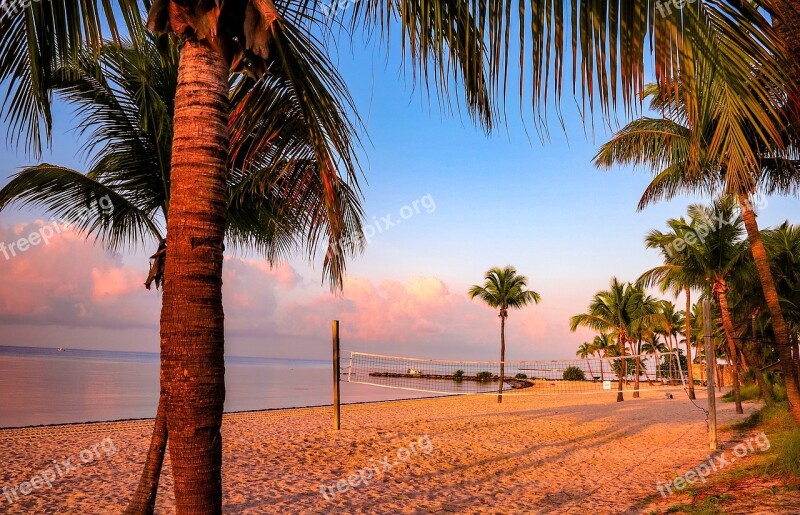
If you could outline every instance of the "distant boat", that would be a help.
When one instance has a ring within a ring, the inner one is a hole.
[[[61,352],[65,352],[65,349],[60,347],[56,349],[58,350],[56,351]]]

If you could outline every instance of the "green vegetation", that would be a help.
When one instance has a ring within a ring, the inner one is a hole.
[[[740,391],[741,401],[754,400],[760,398],[760,389],[758,385],[753,383],[742,384]],[[786,399],[785,388],[780,384],[770,384],[767,386],[771,388],[773,400],[781,401]],[[734,393],[732,389],[720,398],[725,402],[735,402]]]
[[[494,377],[495,377],[491,372],[485,371],[481,371],[476,374],[476,378],[480,381],[486,381],[490,380]]]
[[[564,370],[563,375],[563,380],[574,381],[585,381],[585,375],[583,370],[575,366],[571,366]]]
[[[458,381],[462,380],[464,375],[464,371],[459,369],[460,370],[456,370],[453,375],[454,379]]]
[[[515,379],[527,379],[528,376],[526,374],[522,373],[518,373],[515,375]]]

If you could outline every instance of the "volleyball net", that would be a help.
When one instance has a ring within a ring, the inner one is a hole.
[[[527,395],[549,395],[617,393],[621,381],[623,392],[658,390],[667,391],[685,389],[687,379],[678,352],[631,356],[577,359],[549,360],[507,361],[503,363],[503,392]],[[391,356],[352,351],[341,375],[348,382],[389,388],[445,394],[489,394],[498,392],[501,361],[458,361]]]

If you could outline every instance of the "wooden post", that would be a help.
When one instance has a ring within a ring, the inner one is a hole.
[[[338,431],[340,428],[340,360],[339,353],[340,349],[339,326],[339,320],[333,320],[332,325],[333,362],[333,397],[334,419],[334,429]]]
[[[712,347],[711,324],[711,304],[709,298],[703,301],[704,330],[707,376],[707,387],[709,422],[709,445],[711,450],[717,450],[718,446],[717,437],[716,400],[714,386],[715,378],[714,373],[715,357],[716,355]]]

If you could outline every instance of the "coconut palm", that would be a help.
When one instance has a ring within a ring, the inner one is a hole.
[[[743,413],[740,395],[740,370],[735,330],[728,299],[729,284],[738,270],[743,266],[748,255],[749,247],[747,240],[741,239],[745,232],[741,216],[735,214],[735,202],[729,198],[723,198],[714,202],[711,206],[689,205],[688,212],[691,221],[687,228],[687,235],[693,232],[697,236],[686,241],[691,266],[705,275],[708,289],[719,305],[723,328],[728,344],[728,354],[733,372],[733,384],[737,413]]]
[[[78,129],[89,134],[88,145],[101,149],[93,158],[86,173],[44,163],[21,170],[0,192],[0,210],[14,203],[38,205],[86,235],[96,237],[112,249],[133,248],[141,244],[157,247],[163,240],[163,222],[168,216],[170,171],[170,146],[172,139],[172,103],[177,80],[177,49],[169,42],[159,53],[153,41],[145,40],[136,45],[106,43],[98,57],[82,54],[73,66],[54,70],[54,92],[83,116]],[[226,241],[230,249],[253,248],[272,263],[302,249],[310,255],[318,241],[327,240],[325,269],[332,286],[340,287],[346,258],[361,238],[359,195],[344,182],[335,189],[342,219],[328,219],[324,204],[325,187],[315,174],[307,182],[297,180],[317,164],[312,160],[284,160],[282,147],[310,145],[308,125],[314,121],[299,118],[298,101],[289,78],[276,74],[261,94],[272,97],[267,118],[284,120],[279,131],[270,130],[270,138],[258,144],[263,150],[244,175],[241,163],[233,163],[228,184]],[[128,508],[131,513],[152,512],[168,435],[163,395],[159,402],[152,441],[140,487]],[[82,209],[107,196],[114,208],[108,211]],[[258,132],[243,136],[248,143],[261,136]],[[303,202],[293,202],[295,191],[301,193]],[[234,107],[249,99],[233,97]],[[279,174],[273,161],[282,161]],[[155,283],[159,285],[159,274],[154,274]]]
[[[776,286],[780,296],[791,339],[796,345],[800,334],[800,225],[793,225],[787,221],[776,228],[762,231],[764,243],[768,251],[771,261],[771,267],[775,278]]]
[[[776,281],[776,288],[779,294],[786,319],[787,327],[794,352],[795,366],[800,377],[800,225],[791,225],[788,221],[773,229],[762,231],[765,245],[769,253],[772,271]]]
[[[224,396],[223,353],[224,339],[221,285],[228,163],[233,158],[230,143],[228,91],[229,71],[241,72],[258,82],[279,68],[294,78],[305,117],[317,117],[324,130],[314,134],[314,152],[324,184],[335,184],[334,162],[350,176],[357,172],[350,146],[329,148],[325,143],[337,132],[348,132],[327,113],[330,106],[318,93],[326,85],[306,80],[324,57],[310,48],[313,35],[326,30],[308,22],[315,16],[318,3],[263,0],[147,0],[147,27],[161,36],[176,36],[182,41],[178,85],[175,96],[169,208],[161,332],[164,386],[170,392],[167,416],[175,437],[169,449],[173,458],[177,511],[221,511],[221,421]],[[521,88],[530,83],[534,106],[547,106],[551,90],[560,97],[562,89],[564,41],[573,41],[573,81],[580,80],[591,111],[597,97],[606,116],[620,97],[632,107],[643,85],[645,38],[651,38],[659,77],[671,73],[694,80],[691,56],[708,56],[717,63],[718,72],[747,105],[741,113],[761,128],[762,137],[778,140],[781,128],[774,123],[770,100],[776,96],[769,84],[784,84],[781,56],[770,21],[751,3],[692,4],[665,14],[657,12],[659,4],[625,0],[610,5],[582,1],[570,8],[563,2],[540,2],[515,10],[496,2],[437,1],[432,3],[370,0],[355,2],[346,12],[350,19],[341,23],[367,32],[378,32],[387,41],[400,41],[417,77],[428,78],[447,99],[452,82],[464,88],[468,111],[486,127],[491,126],[507,86],[511,25],[520,26],[519,55],[533,62],[533,80],[520,80]],[[41,147],[40,126],[50,135],[50,91],[54,64],[71,58],[83,47],[100,48],[104,30],[119,38],[118,22],[124,21],[128,34],[140,33],[140,5],[137,0],[65,2],[42,0],[5,12],[0,25],[0,82],[8,86],[2,109],[14,143],[22,142],[34,155]],[[749,81],[756,66],[768,81]],[[241,117],[242,123],[261,123],[261,117]],[[563,37],[571,25],[573,39]],[[388,37],[399,29],[400,37]]]
[[[608,358],[609,356],[609,350],[615,346],[615,344],[608,335],[603,333],[594,338],[591,344],[594,352],[598,354],[601,358]],[[601,381],[604,381],[604,374],[603,359],[600,359],[600,367]]]
[[[477,297],[490,307],[499,310],[499,317],[501,322],[500,333],[500,365],[498,399],[498,403],[502,403],[502,397],[504,382],[505,341],[505,325],[509,308],[520,309],[532,303],[539,304],[540,296],[537,292],[527,289],[528,278],[518,274],[514,267],[509,265],[503,268],[493,267],[485,274],[485,283],[481,285],[473,285],[467,293],[472,300]]]
[[[592,343],[584,342],[578,348],[576,352],[576,356],[582,359],[586,359],[589,370],[590,375],[594,382],[595,378],[591,366],[591,361],[587,358],[594,356],[595,352],[595,348]]]
[[[678,345],[678,337],[680,333],[680,329],[686,322],[683,311],[677,311],[674,303],[666,300],[661,302],[660,308],[657,313],[657,332],[665,337],[668,350],[671,354],[677,349]],[[693,378],[691,373],[688,374],[690,384],[689,386],[690,398],[694,398]],[[670,360],[670,377],[674,378],[675,374],[673,372],[675,356],[671,355]],[[691,358],[691,347],[687,343],[687,369],[688,367],[688,362]],[[691,341],[688,337],[686,341]]]
[[[768,405],[774,402],[772,388],[765,379],[762,369],[766,364],[764,360],[768,348],[757,336],[757,326],[764,321],[758,315],[767,312],[764,299],[759,287],[752,260],[748,259],[744,265],[737,268],[736,272],[727,281],[728,287],[727,300],[734,333],[741,359],[752,373],[754,379],[759,387],[760,396]]]
[[[611,281],[609,289],[600,291],[595,294],[587,312],[573,316],[570,320],[570,328],[574,333],[580,325],[614,337],[618,341],[613,356],[625,356],[625,345],[632,341],[632,337],[638,318],[643,295],[642,290],[634,287],[629,283],[623,284],[614,277]],[[624,401],[622,382],[627,375],[627,371],[622,371],[623,367],[618,367],[618,385],[617,402]],[[622,360],[626,365],[628,360]]]
[[[787,384],[787,395],[795,421],[800,422],[800,385],[792,359],[791,343],[767,253],[759,232],[752,200],[756,193],[795,193],[800,183],[799,163],[792,152],[787,154],[782,150],[788,147],[797,148],[796,136],[791,130],[770,141],[765,141],[756,136],[758,129],[740,115],[740,101],[724,81],[720,81],[711,73],[706,73],[701,83],[688,84],[677,81],[670,87],[650,86],[645,93],[651,97],[651,107],[665,114],[663,118],[642,117],[628,124],[600,148],[595,158],[595,165],[608,168],[616,164],[633,164],[648,166],[655,176],[639,201],[639,210],[658,200],[669,199],[680,193],[728,194],[737,201],[748,237],[752,254],[775,331],[775,338]],[[698,106],[692,104],[691,109],[674,97],[671,89],[693,88],[700,101]],[[717,153],[719,148],[727,149],[723,157]],[[782,116],[785,121],[793,116],[790,112]]]
[[[630,334],[629,345],[631,349],[631,355],[636,356],[634,365],[635,373],[633,398],[640,398],[640,380],[642,372],[642,364],[640,356],[643,353],[642,346],[648,334],[651,334],[658,321],[655,317],[660,307],[661,300],[646,294],[643,289],[635,285],[633,287],[637,290],[636,301],[634,304],[634,310],[633,319],[630,328]],[[651,382],[645,366],[644,371],[649,383]]]
[[[694,387],[694,376],[692,363],[691,300],[692,289],[703,282],[704,278],[695,270],[690,267],[686,266],[688,258],[686,247],[675,243],[685,241],[686,223],[684,219],[671,219],[666,222],[670,230],[665,233],[655,229],[650,231],[645,238],[645,244],[647,248],[658,249],[665,264],[653,268],[645,272],[637,279],[637,283],[644,287],[657,286],[663,292],[670,292],[676,297],[681,293],[685,294],[686,307],[684,325],[684,331],[687,356],[687,371],[689,383],[689,399],[696,399]],[[668,315],[674,315],[674,304],[673,312]],[[674,328],[674,321],[670,325]],[[666,320],[661,321],[666,324]]]

